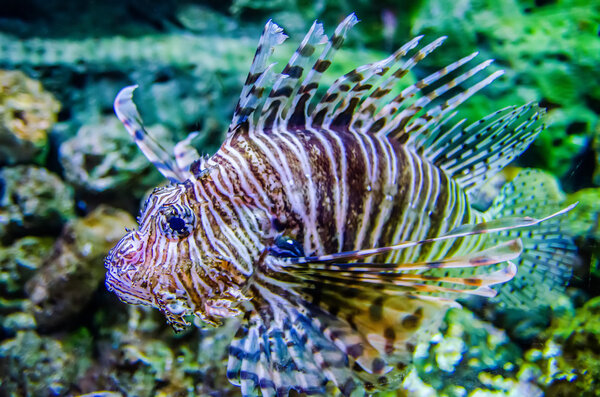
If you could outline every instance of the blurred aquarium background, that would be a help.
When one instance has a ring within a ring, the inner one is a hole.
[[[480,51],[479,59],[495,58],[492,70],[505,69],[505,75],[461,107],[461,115],[473,121],[501,107],[536,101],[548,110],[546,130],[522,157],[481,191],[480,206],[485,207],[500,185],[522,167],[540,168],[559,185],[565,204],[579,201],[568,222],[577,239],[581,260],[563,297],[551,302],[537,302],[531,310],[499,309],[482,304],[449,311],[441,332],[416,350],[414,367],[396,396],[600,396],[600,142],[600,0],[421,0],[405,1],[287,0],[161,1],[139,0],[4,0],[0,2],[0,396],[213,396],[239,395],[226,379],[226,348],[234,325],[212,330],[191,329],[176,335],[157,311],[125,305],[105,290],[103,258],[128,227],[132,227],[143,195],[164,180],[139,151],[112,112],[114,95],[125,85],[140,84],[135,99],[148,126],[167,147],[193,131],[201,131],[199,146],[203,153],[213,153],[222,141],[263,27],[270,17],[292,38],[276,55],[282,67],[314,19],[322,20],[328,33],[348,14],[355,11],[361,22],[353,29],[328,78],[382,58],[416,35],[425,34],[425,43],[445,34],[449,40],[406,78],[410,81],[474,51]]]

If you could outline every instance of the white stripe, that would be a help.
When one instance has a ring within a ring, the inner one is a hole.
[[[403,171],[411,177],[407,184],[408,186],[406,197],[407,206],[401,209],[402,215],[397,224],[392,241],[393,245],[403,240],[403,238],[407,232],[406,227],[406,221],[407,221],[410,204],[413,200],[415,179],[414,172],[414,165],[412,159],[407,150],[403,145],[400,149],[402,152],[401,158],[406,159],[409,164],[407,168],[409,169]],[[398,263],[402,254],[400,251],[395,251],[390,253],[389,258],[393,263]],[[398,182],[406,183],[403,180]]]
[[[199,185],[199,190],[204,199],[206,204],[203,208],[208,207],[209,210],[220,230],[227,239],[227,242],[233,246],[234,250],[232,251],[238,254],[237,256],[232,254],[229,246],[220,240],[215,241],[215,244],[220,245],[223,250],[229,252],[229,256],[224,257],[232,260],[233,264],[238,268],[239,260],[234,259],[243,259],[246,263],[246,267],[239,270],[246,274],[250,273],[252,266],[253,260],[245,244],[242,243],[234,231],[229,227],[233,222],[232,214],[225,205],[221,205],[227,210],[228,219],[223,219],[214,206],[210,196],[204,189],[209,187]],[[220,197],[221,204],[225,204]]]
[[[303,225],[309,225],[309,220],[307,217],[302,195],[298,193],[294,179],[294,176],[290,169],[285,156],[282,152],[280,147],[273,142],[269,136],[261,135],[257,135],[254,141],[261,149],[269,161],[280,177],[280,182],[292,207],[292,211],[301,217],[301,221]],[[275,150],[276,154],[272,152],[268,149],[268,145],[272,145]],[[306,243],[303,247],[307,248]]]
[[[421,220],[420,218],[421,214],[420,207],[421,195],[424,188],[424,176],[422,160],[409,151],[407,151],[413,162],[413,166],[412,170],[414,171],[415,181],[418,177],[418,191],[417,189],[407,209],[409,212],[409,216],[410,222],[408,223],[407,232],[403,240],[408,241],[419,241]],[[412,247],[407,249],[403,260],[412,262],[417,258],[420,247]]]
[[[387,162],[386,167],[386,179],[381,181],[381,192],[383,196],[383,201],[379,205],[379,209],[370,234],[370,246],[373,247],[379,246],[383,228],[387,225],[393,206],[395,197],[398,191],[397,187],[393,178],[390,162],[397,161],[396,158],[390,158],[390,153],[388,150],[389,141],[385,138],[376,138],[376,142],[380,145],[377,153],[383,158],[383,161]],[[393,196],[390,191],[393,187],[394,191]],[[383,175],[381,177],[383,180]]]
[[[336,220],[338,251],[342,252],[343,235],[344,223],[341,221],[340,216],[341,198],[340,187],[341,182],[338,173],[338,165],[334,156],[334,151],[331,141],[331,135],[336,133],[326,130],[318,130],[308,126],[307,131],[320,141],[325,151],[325,153],[330,165],[330,175],[332,178],[331,185],[334,197],[333,208],[334,219]]]
[[[334,140],[337,145],[340,155],[340,170],[338,184],[341,188],[340,209],[335,211],[336,215],[336,227],[338,231],[338,239],[341,252],[345,242],[345,227],[347,219],[348,205],[348,187],[346,182],[347,178],[347,160],[346,149],[343,141],[336,132],[329,130],[325,130],[330,138]]]
[[[212,201],[209,205],[211,209],[216,219],[220,220],[219,225],[222,225],[221,229],[224,233],[233,235],[240,244],[244,247],[244,251],[247,251],[251,244],[247,237],[238,226],[236,222],[239,218],[230,207],[234,205],[228,200],[226,201],[224,197],[220,196],[213,190],[211,186],[207,184],[203,187],[208,190],[207,196],[209,196],[219,201],[220,206],[226,213],[226,218],[222,218],[217,211],[213,211],[214,207]],[[236,233],[231,227],[235,228],[235,230],[238,230],[242,233]],[[236,245],[235,241],[229,241]]]
[[[309,250],[323,253],[323,246],[317,226],[318,222],[316,208],[316,201],[322,199],[322,197],[317,197],[314,181],[312,175],[312,169],[310,160],[306,148],[306,142],[302,142],[293,134],[283,130],[280,135],[282,140],[292,151],[292,153],[297,153],[296,158],[300,161],[302,169],[304,172],[303,176],[306,178],[308,194],[308,198],[309,212],[308,217],[310,224],[304,224],[305,230],[305,243],[304,247],[309,247]],[[312,239],[311,244],[306,245],[308,239]]]
[[[371,154],[369,157],[366,149],[364,149],[364,159],[367,166],[368,187],[367,190],[366,197],[363,203],[363,212],[360,218],[361,225],[360,226],[355,241],[355,246],[359,249],[363,247],[365,237],[369,231],[368,227],[372,212],[373,196],[373,185],[379,180],[379,164],[378,160],[379,154],[374,145],[372,138],[368,135],[352,132],[356,137],[360,137],[358,142],[362,149],[365,141],[366,140],[371,150]]]
[[[200,207],[201,215],[200,217],[203,229],[206,234],[206,240],[211,247],[213,252],[214,250],[217,255],[226,258],[231,258],[233,257],[226,246],[224,250],[222,246],[216,246],[218,240],[216,239],[212,230],[212,225],[208,221],[208,215],[206,212],[205,206],[204,205]]]
[[[254,175],[254,174],[249,168],[243,156],[234,148],[230,146],[230,140],[227,140],[222,146],[220,150],[207,162],[209,167],[210,165],[217,164],[214,158],[218,156],[221,157],[234,167],[239,180],[246,195],[255,198],[255,192],[259,192],[263,205],[270,207],[272,204],[262,188],[259,182]],[[248,182],[250,182],[254,185],[255,189],[251,188]],[[234,161],[233,157],[237,158]]]

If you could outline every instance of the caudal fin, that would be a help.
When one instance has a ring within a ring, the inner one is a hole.
[[[511,307],[533,308],[531,306],[550,306],[565,289],[571,277],[573,266],[578,262],[577,249],[568,231],[569,214],[568,213],[527,228],[508,230],[499,233],[497,239],[489,244],[496,244],[501,241],[519,238],[523,245],[523,253],[514,261],[519,269],[513,280],[498,287],[499,293],[493,300]],[[560,210],[564,196],[555,179],[543,171],[530,169],[522,171],[510,182],[505,185],[487,213],[489,219],[527,216],[540,217]]]

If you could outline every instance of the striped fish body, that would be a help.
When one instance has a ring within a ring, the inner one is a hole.
[[[228,140],[205,165],[223,171],[212,173],[215,185],[213,201],[231,202],[230,212],[238,213],[233,209],[237,205],[245,205],[246,201],[231,200],[236,197],[252,198],[252,205],[270,218],[259,222],[268,228],[257,232],[264,247],[277,235],[284,235],[298,241],[306,254],[319,255],[391,245],[401,241],[410,241],[439,236],[462,224],[480,223],[484,217],[469,206],[465,192],[444,172],[390,137],[323,129],[312,129],[305,131],[272,131],[261,133],[240,133]],[[458,251],[459,244],[453,249],[448,245],[440,244],[393,252],[380,259],[385,261],[404,262],[419,260],[435,260]],[[245,249],[232,247],[233,252]]]
[[[115,111],[138,146],[172,184],[153,192],[141,212],[138,229],[130,232],[108,253],[106,285],[125,302],[156,306],[176,329],[186,327],[191,314],[213,326],[225,318],[239,316],[241,325],[229,349],[228,377],[247,396],[286,395],[290,392],[325,395],[333,384],[345,395],[359,395],[378,389],[396,389],[418,343],[437,329],[447,308],[456,305],[454,299],[464,295],[495,296],[500,285],[514,286],[499,289],[498,302],[526,306],[551,300],[568,280],[575,257],[572,241],[560,231],[559,215],[569,210],[556,207],[558,189],[543,180],[540,172],[527,171],[505,186],[490,209],[483,214],[469,207],[470,192],[524,151],[542,129],[538,122],[543,111],[533,104],[502,109],[470,125],[452,121],[459,105],[502,73],[496,72],[460,92],[451,91],[489,66],[489,60],[462,71],[476,54],[469,55],[424,78],[390,98],[394,84],[444,41],[442,37],[416,51],[420,38],[416,38],[382,61],[359,67],[336,80],[319,100],[316,96],[318,83],[357,17],[349,15],[328,40],[320,24],[315,23],[281,73],[274,73],[268,62],[274,48],[286,38],[279,26],[267,22],[224,144],[212,157],[201,158],[192,146],[196,133],[176,145],[172,156],[145,129],[132,99],[134,87],[125,87],[115,99]],[[525,270],[515,277],[518,265]]]

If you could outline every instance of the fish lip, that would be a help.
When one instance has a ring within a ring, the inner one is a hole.
[[[145,261],[145,245],[138,231],[132,231],[123,237],[108,253],[104,260],[104,265],[107,271],[112,271],[117,270],[118,274],[121,275],[139,269]]]
[[[119,299],[125,303],[155,306],[152,294],[143,284],[144,280],[134,280],[135,269],[124,270],[115,266],[109,266],[105,276],[105,285],[108,290],[116,294]]]

